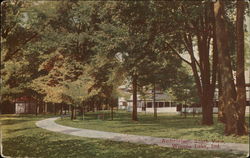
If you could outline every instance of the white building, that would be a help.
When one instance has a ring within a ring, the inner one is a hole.
[[[155,105],[156,103],[157,110],[159,113],[164,112],[177,112],[177,104],[171,100],[171,98],[162,92],[158,91],[156,91],[155,98]],[[148,92],[146,97],[144,97],[139,94],[137,96],[137,112],[154,112],[153,99],[152,95],[154,94],[150,92]],[[125,99],[125,97],[120,97],[118,100],[119,104],[118,102],[119,109],[125,109],[129,111],[132,111],[133,105],[133,96],[131,93],[129,99]]]
[[[172,100],[170,96],[167,95],[167,94],[160,91],[156,91],[156,95],[155,102],[157,109],[157,113],[177,113],[181,111],[179,110],[185,111],[190,113],[193,112],[198,113],[202,112],[202,108],[196,105],[196,106],[191,107],[183,108],[183,105],[177,103]],[[153,93],[152,91],[148,91],[146,95],[144,97],[139,94],[137,96],[137,112],[146,112],[152,113],[154,112],[153,99]],[[119,88],[125,93],[126,93],[127,97],[119,97],[118,100],[118,108],[121,109],[125,109],[128,111],[132,111],[133,107],[133,97],[131,89],[127,88],[126,89],[124,85]],[[245,72],[246,88],[247,102],[248,106],[246,108],[246,113],[249,113],[250,99],[250,68]],[[213,109],[214,114],[218,112],[218,106],[217,108],[215,103]],[[218,89],[217,91],[216,89],[214,101],[218,100]]]

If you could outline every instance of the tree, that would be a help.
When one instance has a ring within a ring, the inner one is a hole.
[[[213,48],[213,52],[210,52],[210,42],[212,37],[215,42],[215,37],[213,29],[213,22],[211,16],[212,11],[210,2],[206,3],[197,8],[197,3],[194,3],[189,9],[193,8],[197,10],[197,15],[193,15],[193,17],[189,18],[184,24],[187,29],[183,36],[183,43],[190,56],[191,62],[187,62],[192,68],[197,87],[197,91],[199,95],[200,101],[202,108],[202,124],[209,125],[213,124],[213,113],[212,108],[214,92],[215,88],[217,69],[217,48],[215,47]],[[197,43],[197,48],[199,59],[199,63],[194,54],[193,42]],[[184,8],[181,14],[186,14],[190,15],[191,10]],[[194,36],[197,41],[193,40]],[[210,57],[213,57],[211,62]]]
[[[208,125],[213,124],[212,111],[212,104],[216,80],[217,60],[217,56],[216,47],[211,52],[211,39],[214,38],[213,28],[212,9],[211,10],[212,3],[210,2],[193,1],[187,2],[177,1],[172,3],[167,2],[163,2],[155,3],[156,12],[155,21],[157,25],[154,26],[155,34],[159,37],[163,36],[164,41],[163,46],[167,51],[172,53],[181,60],[185,63],[192,68],[195,84],[196,82],[197,91],[201,105],[202,105],[203,113],[202,123]],[[189,56],[190,60],[183,56],[183,54],[187,54]]]
[[[187,103],[197,103],[197,100],[200,98],[196,95],[197,93],[197,91],[194,80],[191,74],[189,73],[193,70],[190,70],[184,67],[185,68],[180,68],[177,73],[178,73],[178,78],[177,76],[176,81],[171,87],[170,86],[171,92],[177,102],[180,102],[187,101]]]
[[[236,75],[236,82],[237,94],[237,98],[236,100],[238,105],[237,106],[238,114],[239,116],[237,126],[237,134],[239,135],[243,135],[247,134],[247,126],[245,122],[246,101],[246,93],[245,74],[245,69],[244,46],[244,25],[243,27],[244,21],[244,17],[245,5],[244,1],[239,1],[239,0],[236,2],[237,12],[236,26],[237,40],[237,56]]]
[[[38,55],[37,51],[31,50],[29,49],[29,45],[38,39],[42,33],[45,25],[41,25],[42,18],[38,16],[34,19],[29,18],[30,12],[28,11],[34,9],[34,3],[21,1],[11,0],[12,1],[4,2],[1,6],[4,12],[1,12],[1,21],[3,24],[1,28],[1,44],[2,48],[1,53],[1,80],[2,78],[1,87],[1,102],[5,100],[13,100],[20,96],[31,96],[35,98],[39,98],[36,93],[29,88],[30,82],[39,75],[37,70],[40,63],[37,57]]]
[[[109,47],[109,45],[103,45],[104,40],[100,37],[104,37],[99,35],[99,37],[97,41],[95,51],[96,49],[96,53],[93,57],[89,65],[90,69],[88,72],[89,74],[92,78],[94,83],[89,89],[90,93],[93,90],[98,90],[98,93],[96,97],[95,95],[95,100],[99,100],[107,104],[111,109],[111,117],[113,121],[113,115],[114,99],[115,101],[118,96],[118,94],[117,90],[119,85],[123,82],[124,78],[124,73],[122,72],[122,68],[120,63],[118,59],[115,57],[110,56],[111,52],[110,51],[107,47]]]
[[[95,18],[91,18],[94,8],[92,4],[89,6],[85,4],[90,2],[70,2],[65,1],[61,2],[42,2],[34,13],[43,17],[48,23],[44,32],[38,41],[33,43],[30,47],[33,51],[39,51],[40,68],[39,70],[40,76],[33,80],[33,84],[32,87],[41,94],[45,94],[44,101],[56,103],[66,103],[72,105],[72,109],[76,106],[80,106],[79,95],[72,96],[69,92],[74,92],[82,88],[78,86],[78,82],[82,83],[82,87],[90,88],[92,84],[86,81],[90,76],[86,73],[87,69],[86,64],[90,61],[89,58],[93,52],[92,50],[93,44],[91,41],[91,34],[93,33],[93,29],[95,25]],[[83,94],[87,89],[81,93],[82,97],[82,101],[86,100],[88,96]],[[49,7],[43,10],[40,8],[45,5],[48,5]],[[72,116],[73,116],[74,110],[73,109]],[[90,84],[90,87],[86,86]],[[80,16],[85,15],[87,16]]]
[[[218,51],[218,57],[219,61],[221,64],[220,68],[221,86],[223,90],[222,93],[223,102],[225,109],[224,108],[225,114],[225,134],[228,135],[233,134],[237,134],[237,118],[238,116],[236,102],[235,103],[236,97],[236,93],[234,81],[232,71],[231,61],[228,49],[228,36],[225,13],[224,5],[224,1],[220,0],[218,0],[218,1],[214,3],[214,13],[216,25],[216,40]]]
[[[91,78],[91,77],[86,74],[79,76],[78,79],[72,82],[67,82],[63,83],[65,84],[63,91],[65,98],[68,99],[69,104],[73,105],[72,108],[71,118],[72,120],[76,118],[76,114],[75,109],[77,107],[82,107],[83,105],[82,103],[98,93],[99,92],[95,90],[90,92],[89,94],[89,90],[92,86],[94,84]],[[84,118],[84,114],[83,112],[83,116]]]
[[[146,17],[145,19],[145,14],[142,14],[142,10],[145,9],[148,3],[136,2],[131,2],[122,1],[118,2],[110,2],[106,4],[106,8],[107,12],[111,15],[112,19],[109,19],[112,24],[107,34],[113,39],[110,41],[115,41],[116,45],[109,45],[113,51],[109,51],[109,54],[114,57],[116,54],[120,54],[122,61],[122,66],[124,71],[128,77],[132,82],[133,94],[133,105],[132,120],[137,120],[137,93],[139,72],[140,62],[143,58],[142,48],[143,46],[139,44],[143,39],[142,31],[146,29],[142,25],[138,25],[140,22],[145,23]],[[112,33],[119,34],[119,38],[113,36],[110,32]],[[138,10],[133,9],[138,6]]]

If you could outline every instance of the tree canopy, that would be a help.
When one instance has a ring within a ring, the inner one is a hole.
[[[239,58],[240,53],[235,54],[236,33],[234,24],[242,25],[231,16],[236,12],[235,2],[226,2],[224,21],[227,25],[227,33],[229,37],[226,46],[232,60],[228,60],[227,65],[220,64],[221,58],[217,39],[218,33],[216,29],[221,28],[215,13],[215,3],[208,1],[65,1],[25,1],[11,0],[2,3],[1,20],[2,24],[1,35],[1,101],[12,100],[19,96],[28,95],[46,102],[57,103],[63,103],[78,107],[86,103],[91,104],[95,101],[99,104],[113,104],[115,99],[120,95],[119,87],[128,81],[133,90],[133,112],[132,119],[137,121],[137,91],[146,87],[159,87],[163,91],[171,91],[177,100],[187,100],[201,104],[203,111],[202,123],[206,125],[213,124],[212,107],[215,89],[220,87],[221,78],[226,75],[222,67],[233,67],[228,71],[236,70],[240,62],[236,63],[236,58],[244,61],[244,58]],[[244,47],[236,47],[241,49],[244,53]],[[226,88],[224,81],[222,87]],[[188,90],[188,95],[184,89]],[[240,68],[244,67],[244,63]]]

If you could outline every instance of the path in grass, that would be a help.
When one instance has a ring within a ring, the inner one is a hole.
[[[204,141],[234,143],[249,144],[249,139],[248,135],[242,136],[232,136],[234,135],[226,136],[224,134],[224,124],[217,121],[217,115],[214,116],[214,124],[211,126],[205,126],[201,124],[202,116],[197,114],[195,117],[189,115],[186,119],[185,117],[177,114],[158,114],[158,119],[154,118],[153,114],[138,113],[138,121],[131,121],[131,113],[123,111],[115,111],[113,120],[111,120],[110,111],[100,111],[98,112],[89,112],[85,114],[84,119],[80,117],[73,121],[68,117],[61,119],[57,119],[55,122],[61,125],[68,126],[76,128],[88,129],[102,131],[136,135],[157,137],[164,138],[182,139],[193,140],[200,140]],[[246,116],[247,125],[249,123],[249,116]],[[97,116],[101,114],[105,114],[104,118]]]
[[[3,155],[6,155],[10,157],[30,157],[53,158],[74,158],[78,157],[91,158],[157,158],[213,158],[245,158],[247,154],[241,153],[231,153],[219,151],[190,150],[186,149],[181,149],[167,148],[154,145],[137,144],[124,142],[113,141],[109,140],[80,137],[46,130],[35,126],[35,123],[40,120],[45,119],[52,116],[45,115],[47,116],[41,115],[37,116],[33,115],[0,115],[0,132],[2,128],[3,140]]]
[[[218,150],[228,152],[234,152],[249,153],[249,146],[248,144],[244,144],[217,142],[211,142],[203,141],[178,139],[166,138],[162,138],[146,136],[142,136],[125,134],[109,132],[85,129],[76,128],[65,126],[60,125],[55,123],[54,121],[60,117],[55,117],[57,118],[51,118],[43,120],[36,122],[36,125],[41,128],[56,132],[82,137],[95,138],[106,139],[116,141],[135,143],[142,144],[148,144],[161,146],[165,147],[169,147],[185,149],[206,150]]]

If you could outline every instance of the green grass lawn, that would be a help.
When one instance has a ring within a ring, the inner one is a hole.
[[[150,136],[161,137],[173,138],[184,139],[203,140],[216,141],[231,142],[248,144],[249,137],[247,136],[236,137],[232,136],[224,136],[223,132],[224,130],[224,125],[217,122],[217,118],[214,118],[214,126],[205,126],[201,125],[201,116],[194,116],[190,115],[186,118],[177,114],[158,114],[158,120],[154,120],[153,114],[146,114],[142,113],[138,114],[139,121],[137,122],[131,121],[131,114],[127,112],[116,111],[113,122],[112,120],[111,122],[109,114],[106,110],[104,120],[97,119],[97,115],[94,113],[89,113],[85,115],[85,120],[81,120],[81,116],[76,120],[72,121],[68,118],[60,119],[56,120],[56,122],[63,125],[75,127],[80,128],[91,129],[114,132],[130,134]],[[249,122],[249,116],[245,118]]]
[[[76,157],[85,158],[155,158],[202,158],[200,157],[209,158],[235,158],[246,157],[240,154],[205,151],[199,151],[183,149],[177,149],[167,148],[150,145],[141,145],[122,142],[115,142],[106,140],[85,138],[66,135],[45,130],[35,126],[36,121],[47,118],[49,116],[38,116],[38,117],[31,115],[0,115],[1,128],[3,133],[3,154],[7,156],[16,157],[26,157],[57,158],[78,158]],[[111,121],[98,121],[89,119],[85,124],[90,124],[96,122],[96,126],[102,124],[112,124]],[[150,122],[150,117],[146,117],[145,118],[142,128],[145,129],[145,126],[152,126],[152,119]],[[121,117],[120,121],[130,126],[130,124],[140,125],[140,122],[127,124],[131,121],[124,121]],[[80,124],[84,121],[79,121],[74,123]],[[117,117],[115,123],[119,120]],[[67,122],[70,120],[64,120]]]

